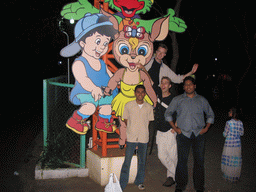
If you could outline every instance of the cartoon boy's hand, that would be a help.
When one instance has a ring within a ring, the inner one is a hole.
[[[95,101],[95,102],[99,100],[103,95],[102,91],[100,87],[95,87],[92,91],[92,93],[91,94]]]

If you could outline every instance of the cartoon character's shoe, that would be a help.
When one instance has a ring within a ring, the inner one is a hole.
[[[80,115],[78,115],[77,111],[74,111],[74,112],[71,118],[67,121],[66,126],[66,127],[77,133],[82,135],[86,134],[89,128],[88,124],[86,122],[87,119],[83,119]]]
[[[95,129],[99,131],[102,131],[107,133],[111,133],[116,132],[114,131],[118,128],[117,127],[115,124],[113,117],[111,117],[110,121],[110,123],[108,119],[103,118],[99,116],[98,117],[98,121],[95,126]]]

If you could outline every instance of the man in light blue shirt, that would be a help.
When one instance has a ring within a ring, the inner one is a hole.
[[[176,191],[181,191],[185,190],[188,180],[188,175],[187,164],[190,147],[192,146],[194,161],[193,176],[194,186],[197,192],[204,191],[204,153],[205,133],[209,130],[210,125],[214,123],[214,113],[207,100],[203,97],[197,94],[195,91],[196,88],[195,79],[189,76],[184,79],[184,87],[185,93],[174,98],[167,109],[165,113],[165,119],[169,122],[172,127],[177,133],[178,162],[176,170],[176,174],[175,179],[177,184],[176,187]],[[175,126],[172,116],[177,111],[177,126]],[[205,125],[204,114],[206,115],[206,123]]]

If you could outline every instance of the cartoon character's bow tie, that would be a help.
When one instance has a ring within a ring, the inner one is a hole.
[[[139,27],[137,28],[136,26],[132,26],[132,27],[128,25],[125,25],[124,28],[125,36],[126,38],[135,37],[139,39],[143,39],[144,38],[145,28],[143,27]]]

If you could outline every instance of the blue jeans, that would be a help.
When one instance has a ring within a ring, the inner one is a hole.
[[[137,185],[142,184],[143,184],[145,176],[145,169],[147,149],[147,143],[136,143],[126,142],[127,146],[126,149],[125,158],[124,162],[122,166],[120,178],[120,184],[123,191],[126,187],[128,183],[129,179],[130,166],[132,157],[133,157],[136,146],[138,146],[138,166],[137,175],[134,183]]]
[[[204,190],[204,163],[205,141],[205,135],[199,135],[196,137],[193,132],[190,138],[189,138],[185,136],[182,134],[177,135],[177,140],[178,156],[178,160],[175,177],[176,184],[177,182],[176,189],[178,189],[185,190],[188,180],[188,169],[187,165],[190,148],[192,145],[194,163],[193,168],[193,178],[194,186],[195,190]]]

